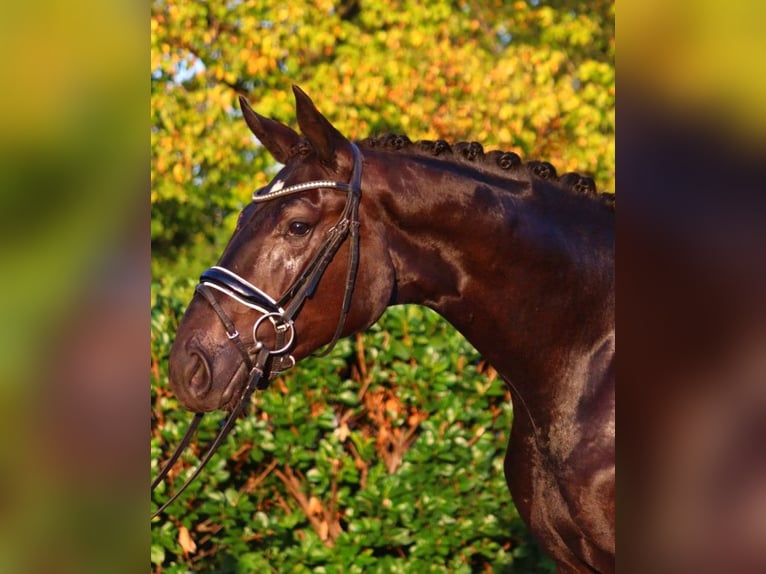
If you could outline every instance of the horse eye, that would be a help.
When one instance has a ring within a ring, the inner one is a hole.
[[[304,222],[299,221],[295,221],[290,223],[289,228],[289,233],[294,236],[305,236],[311,229],[310,225]]]

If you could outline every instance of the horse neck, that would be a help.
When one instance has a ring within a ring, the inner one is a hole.
[[[459,165],[442,165],[416,158],[390,156],[375,169],[380,183],[375,193],[385,225],[390,256],[396,275],[394,303],[417,303],[432,308],[452,323],[505,378],[532,389],[521,393],[545,393],[540,381],[562,378],[578,351],[592,348],[613,330],[613,246],[614,216],[605,207],[588,198],[578,197],[540,180],[514,181]]]

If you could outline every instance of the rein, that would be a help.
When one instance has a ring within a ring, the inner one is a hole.
[[[223,324],[228,338],[238,349],[248,374],[248,381],[223,426],[188,479],[150,518],[155,518],[177,499],[200,473],[229,433],[255,391],[266,389],[271,379],[295,365],[295,359],[289,352],[295,340],[295,319],[306,300],[312,297],[324,272],[347,237],[351,236],[347,274],[343,301],[336,330],[321,356],[330,352],[341,336],[350,308],[359,261],[358,213],[360,201],[363,155],[352,141],[353,165],[350,184],[328,180],[318,180],[293,185],[269,192],[254,192],[252,200],[257,204],[297,193],[317,189],[332,189],[347,193],[345,207],[338,221],[329,229],[323,242],[306,267],[279,299],[275,299],[237,274],[223,267],[214,266],[202,273],[195,291],[205,297]],[[250,350],[243,341],[236,327],[216,299],[213,291],[217,291],[252,309],[262,313],[252,327],[254,345]],[[201,420],[203,413],[196,413],[182,440],[151,485],[152,491],[162,482],[188,445]],[[275,331],[275,343],[273,348],[266,347],[257,334],[266,321]]]

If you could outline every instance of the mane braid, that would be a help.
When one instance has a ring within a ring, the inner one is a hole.
[[[372,136],[358,142],[361,146],[428,157],[433,157],[450,161],[472,164],[496,174],[500,173],[526,175],[549,181],[573,194],[586,196],[596,199],[612,210],[615,210],[615,198],[613,193],[598,192],[593,178],[574,172],[568,172],[559,176],[554,166],[547,161],[529,160],[524,163],[519,155],[509,151],[493,150],[485,153],[482,145],[477,142],[458,141],[451,144],[444,140],[421,140],[413,143],[407,135],[387,133],[379,136]]]

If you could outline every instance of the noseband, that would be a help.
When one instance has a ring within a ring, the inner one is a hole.
[[[151,515],[153,519],[167,508],[199,474],[232,428],[254,391],[267,388],[270,380],[281,372],[294,366],[296,360],[289,352],[295,340],[295,319],[306,300],[312,297],[325,270],[349,234],[351,238],[344,297],[336,330],[322,355],[329,353],[341,335],[350,309],[359,258],[358,210],[361,197],[361,182],[363,157],[356,144],[352,143],[353,165],[350,184],[328,180],[318,180],[253,194],[253,202],[260,203],[301,192],[318,189],[332,189],[347,193],[344,210],[335,225],[329,229],[323,242],[306,267],[279,299],[275,299],[237,274],[223,267],[214,266],[202,273],[196,291],[205,297],[222,322],[228,338],[238,349],[248,374],[248,381],[223,426],[192,474],[177,492]],[[242,340],[236,327],[215,298],[214,290],[261,314],[252,326],[253,344],[250,349]],[[204,413],[196,413],[180,444],[152,484],[152,491],[164,479],[190,441]],[[267,347],[258,334],[267,323],[274,331],[274,346]]]

